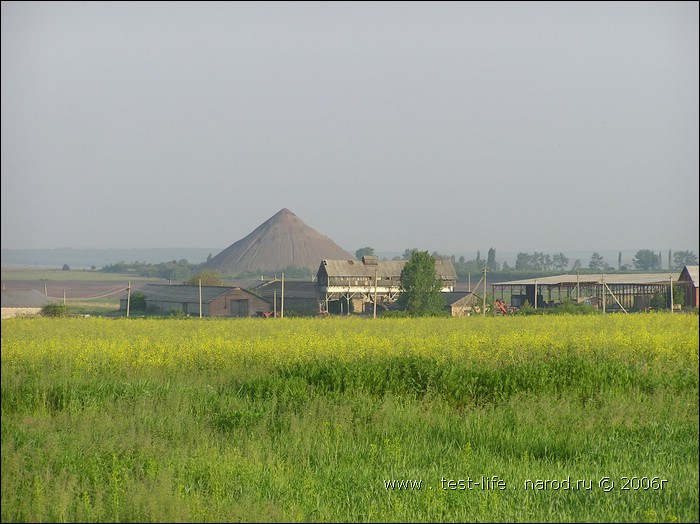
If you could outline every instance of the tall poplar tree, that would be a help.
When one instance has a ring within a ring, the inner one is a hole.
[[[398,306],[412,315],[419,316],[436,316],[444,314],[446,302],[441,292],[443,285],[442,279],[436,274],[435,259],[426,251],[414,251],[402,270],[400,278],[400,295],[398,301]]]

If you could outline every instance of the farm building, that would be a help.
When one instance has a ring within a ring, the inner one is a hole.
[[[482,311],[483,303],[483,298],[473,292],[453,291],[444,293],[446,301],[446,309],[449,311],[450,315],[455,317],[468,316]]]
[[[402,270],[407,261],[399,260],[385,261],[373,256],[366,256],[359,260],[352,259],[344,260],[322,260],[317,273],[317,283],[321,312],[328,312],[329,304],[336,301],[346,304],[347,311],[363,311],[367,304],[374,304],[376,295],[377,306],[385,309],[398,298],[400,287],[400,278]],[[443,280],[443,292],[453,291],[457,279],[455,270],[450,260],[437,259],[436,264],[436,275]]]
[[[283,289],[282,282],[279,278],[270,281],[262,283],[252,289],[254,293],[263,298],[272,305],[273,311],[278,317],[284,309],[284,315],[314,315],[319,313],[319,303],[316,283],[311,281],[285,280]]]
[[[146,310],[151,312],[172,313],[180,313],[193,316],[199,316],[201,307],[201,315],[207,317],[234,317],[267,316],[271,313],[271,304],[262,298],[239,287],[215,286],[202,286],[200,295],[200,286],[147,284],[138,293],[142,293],[145,300]],[[128,297],[124,296],[120,300],[120,309],[126,310]],[[135,292],[131,296],[131,301],[135,300]]]
[[[675,285],[678,281],[678,273],[651,273],[647,274],[632,274],[562,275],[495,283],[491,285],[494,297],[509,300],[512,307],[521,307],[527,302],[534,307],[543,308],[555,306],[566,300],[581,303],[588,303],[605,310],[642,310],[648,307],[654,295],[659,293],[670,298],[671,283]]]
[[[57,300],[48,297],[36,289],[17,289],[9,290],[3,289],[1,302],[2,318],[10,318],[18,316],[25,316],[34,315],[40,313],[43,307],[49,304],[57,303]]]
[[[684,293],[683,307],[696,308],[700,307],[698,282],[699,270],[700,266],[696,265],[691,266],[685,266],[678,277],[678,284]]]

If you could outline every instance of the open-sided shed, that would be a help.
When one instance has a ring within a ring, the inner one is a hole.
[[[491,285],[494,296],[509,300],[512,307],[522,307],[526,302],[535,307],[550,307],[567,300],[574,302],[586,302],[603,309],[641,310],[649,306],[652,297],[657,293],[670,296],[670,284],[676,284],[679,277],[677,273],[665,273],[589,274],[568,274],[496,283]]]

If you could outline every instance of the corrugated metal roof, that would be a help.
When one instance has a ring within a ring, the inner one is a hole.
[[[319,296],[316,282],[302,281],[291,281],[285,280],[285,286],[284,290],[285,298],[294,299],[315,299]],[[276,290],[277,298],[281,298],[281,281],[277,280],[264,283],[252,289],[259,296],[269,300],[273,298]]]
[[[593,275],[587,274],[578,276],[569,274],[511,281],[494,283],[493,286],[519,285],[529,285],[537,283],[537,285],[576,285],[578,281],[579,285],[589,284],[600,284],[604,281],[607,284],[628,284],[635,285],[667,283],[672,279],[674,282],[678,280],[679,273],[650,273],[648,274],[615,274]]]
[[[446,300],[446,304],[449,306],[453,306],[466,299],[469,300],[482,300],[480,296],[476,295],[474,292],[458,291],[452,292],[446,292],[442,293]]]
[[[1,308],[42,308],[47,305],[53,303],[57,303],[58,301],[50,298],[36,289],[29,289],[25,290],[2,290]]]
[[[407,261],[405,260],[379,260],[376,264],[365,264],[359,260],[328,260],[324,259],[321,263],[319,270],[323,267],[328,275],[334,277],[374,277],[376,271],[378,278],[384,278],[400,276],[401,272]],[[456,272],[452,263],[450,260],[436,260],[436,273],[444,279],[456,280]]]
[[[140,290],[145,296],[147,301],[156,302],[179,302],[184,303],[199,302],[199,286],[172,285],[156,284],[147,284]],[[241,288],[225,286],[202,286],[201,290],[202,302],[208,303],[221,296]]]
[[[457,277],[455,268],[450,260],[441,259],[436,261],[436,272],[443,278],[452,280],[456,281]]]

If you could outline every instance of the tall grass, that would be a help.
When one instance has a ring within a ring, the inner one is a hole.
[[[276,319],[203,320],[11,319],[2,322],[2,521],[579,521],[698,521],[698,317],[656,314],[629,316],[432,319]],[[604,477],[615,483],[609,492],[599,485]],[[488,489],[472,484],[488,477]],[[652,480],[626,482],[624,477]]]

